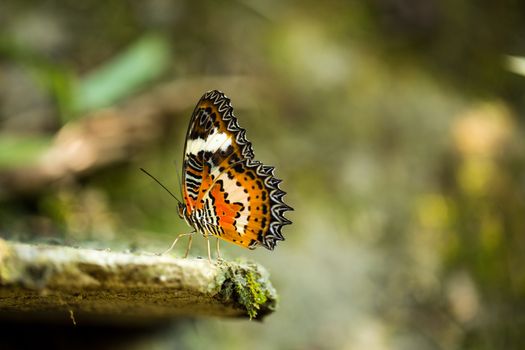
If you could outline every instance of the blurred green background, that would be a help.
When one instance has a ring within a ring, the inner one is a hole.
[[[144,167],[177,193],[184,136],[192,109],[204,91],[218,88],[229,96],[259,160],[274,166],[294,212],[287,215],[294,223],[284,229],[285,240],[272,253],[261,248],[253,252],[223,243],[224,256],[253,258],[268,268],[281,298],[280,309],[261,323],[229,320],[181,320],[164,336],[137,344],[135,348],[236,349],[519,349],[525,348],[525,129],[525,3],[510,0],[490,1],[387,0],[359,1],[130,1],[5,1],[0,2],[0,236],[15,240],[134,251],[163,251],[178,234],[189,230],[176,214],[176,202],[137,169]],[[205,255],[204,240],[197,239],[191,254]],[[183,243],[174,254],[183,253]]]

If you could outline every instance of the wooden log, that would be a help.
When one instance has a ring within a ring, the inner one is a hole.
[[[129,324],[152,323],[182,315],[191,316],[239,317],[261,319],[276,309],[277,295],[269,280],[267,271],[256,263],[244,261],[211,261],[194,258],[185,259],[149,254],[124,253],[59,246],[47,246],[11,242],[0,239],[0,318],[36,319],[60,322],[107,324]]]

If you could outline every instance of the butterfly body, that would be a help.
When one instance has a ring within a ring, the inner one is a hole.
[[[279,187],[280,180],[273,176],[273,167],[265,165],[254,159],[251,143],[245,137],[246,131],[239,126],[229,99],[221,92],[214,90],[204,94],[198,103],[192,115],[186,138],[183,166],[182,184],[183,202],[179,206],[179,215],[196,231],[206,236],[215,236],[238,245],[252,249],[259,245],[271,250],[275,247],[276,242],[284,240],[280,229],[291,222],[283,216],[285,212],[292,209],[281,200],[285,194]]]

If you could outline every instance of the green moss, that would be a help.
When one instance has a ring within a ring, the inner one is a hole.
[[[276,309],[277,303],[277,295],[275,290],[269,280],[269,274],[264,268],[253,262],[239,260],[234,262],[222,262],[219,266],[223,269],[224,273],[222,279],[219,283],[221,287],[219,294],[220,298],[227,302],[231,302],[244,309],[251,319],[261,319],[265,315]]]

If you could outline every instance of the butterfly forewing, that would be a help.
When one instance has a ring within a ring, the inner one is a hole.
[[[183,183],[183,192],[187,210],[188,222],[203,234],[211,234],[245,247],[253,248],[259,244],[273,250],[276,241],[284,240],[280,231],[282,226],[291,223],[283,215],[290,207],[283,203],[282,198],[285,193],[278,188],[280,181],[273,176],[273,167],[267,166],[253,159],[253,151],[250,142],[245,139],[245,130],[239,127],[229,99],[219,91],[210,91],[203,96],[197,105],[192,116],[188,130],[184,156]]]
[[[196,208],[202,208],[203,195],[210,187],[214,178],[218,176],[225,168],[244,159],[252,158],[253,154],[250,142],[245,139],[243,130],[239,127],[233,114],[233,110],[227,98],[223,94],[216,91],[212,91],[204,95],[198,103],[191,118],[186,138],[183,169],[183,188],[188,192],[184,193],[189,212]]]

